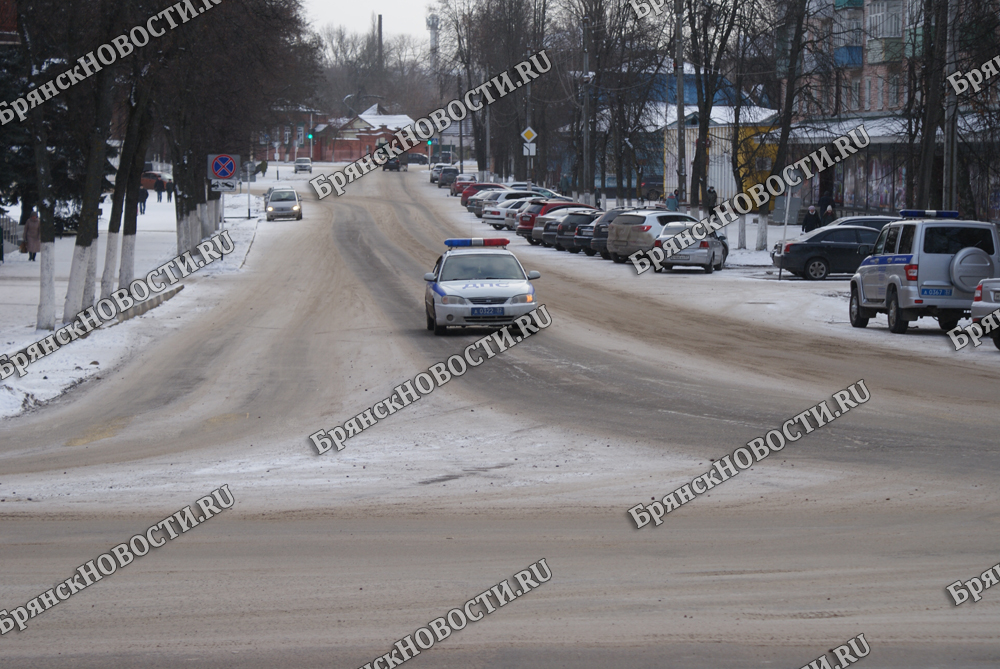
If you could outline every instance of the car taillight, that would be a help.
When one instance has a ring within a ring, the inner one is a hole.
[[[557,226],[557,232],[561,232],[563,231],[563,227],[561,224]]]
[[[982,302],[982,284],[980,283],[976,288],[974,294],[974,302]]]
[[[654,241],[654,247],[661,248],[662,248],[662,244],[660,239],[658,239]]]
[[[918,265],[914,264],[909,264],[904,266],[907,281],[917,281],[918,277]]]
[[[650,225],[645,225],[641,226],[638,226],[637,229],[640,232],[645,232],[650,230],[652,226]]]
[[[787,254],[789,253],[792,246],[793,245],[789,243],[788,245],[787,243],[784,249],[783,254]]]
[[[702,241],[699,246],[699,248],[701,248],[705,249],[710,248],[710,245],[708,241]]]

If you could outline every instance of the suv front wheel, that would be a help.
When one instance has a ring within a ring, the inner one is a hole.
[[[902,319],[901,310],[899,306],[898,296],[896,291],[892,290],[887,301],[887,310],[889,330],[896,334],[905,334],[909,325],[909,321]]]

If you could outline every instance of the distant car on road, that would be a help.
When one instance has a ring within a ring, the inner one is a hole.
[[[272,221],[278,218],[282,218],[289,217],[298,220],[302,220],[302,215],[301,202],[296,191],[289,189],[275,189],[271,193],[267,201],[266,212],[266,221]]]
[[[439,163],[432,166],[430,172],[430,183],[437,183],[441,170],[447,165],[443,163]]]
[[[589,237],[585,247],[576,243],[576,233],[578,226],[589,224],[601,216],[604,212],[585,209],[576,209],[570,208],[565,210],[559,210],[559,213],[570,212],[557,223],[556,230],[555,245],[556,249],[564,249],[572,253],[578,253],[583,250],[589,251],[589,255],[594,254],[589,245]]]
[[[142,173],[140,181],[141,188],[154,191],[157,178],[164,180],[165,184],[173,182],[172,174],[166,172],[150,171]]]
[[[408,157],[408,163],[413,164],[428,165],[428,159],[425,154],[417,153],[410,153],[405,155],[409,156]]]
[[[296,158],[294,165],[294,173],[305,172],[312,173],[312,162],[310,158]]]
[[[879,235],[879,231],[865,226],[839,226],[831,225],[808,232],[799,238],[787,241],[783,248],[780,242],[775,245],[771,254],[773,265],[808,280],[822,280],[835,273],[854,273],[870,251]]]
[[[384,163],[382,167],[384,171],[395,171],[399,172],[401,168],[401,163],[399,157],[392,157]]]
[[[476,182],[476,176],[472,174],[458,174],[451,185],[449,194],[450,196],[461,195],[466,187]]]
[[[432,271],[426,274],[425,309],[428,330],[433,330],[436,335],[444,335],[448,326],[500,326],[512,324],[517,317],[528,313],[536,307],[534,292],[531,280],[541,277],[537,271],[525,272],[518,260],[506,247],[509,240],[502,238],[452,239],[444,241],[449,250],[438,258]]]
[[[504,190],[507,188],[499,184],[487,183],[473,183],[466,186],[461,195],[461,205],[471,211],[473,210],[469,206],[469,199],[477,193],[488,190]]]
[[[534,199],[531,204],[524,208],[518,217],[517,222],[516,234],[526,238],[530,244],[535,245],[540,243],[533,235],[534,224],[538,216],[545,216],[553,211],[570,207],[592,209],[597,208],[581,203],[575,203],[561,198],[557,199]]]

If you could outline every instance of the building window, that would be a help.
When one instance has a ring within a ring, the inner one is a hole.
[[[884,109],[883,88],[883,80],[882,76],[879,76],[876,81],[877,99],[877,109],[880,110]]]
[[[889,106],[893,107],[899,106],[903,103],[900,102],[900,86],[899,75],[891,75],[889,78],[889,89],[888,94]]]
[[[291,134],[291,130],[289,126],[285,126],[284,131],[284,145],[289,145],[290,141]]]
[[[297,142],[299,146],[304,145],[304,127],[300,125],[297,128]]]
[[[852,89],[851,96],[851,108],[854,110],[860,110],[860,92],[861,84],[859,78],[854,78],[851,84]]]
[[[872,100],[872,81],[870,77],[865,77],[865,109],[870,111]]]
[[[877,0],[870,3],[868,18],[868,38],[875,39],[898,37],[902,37],[902,2],[898,0]]]

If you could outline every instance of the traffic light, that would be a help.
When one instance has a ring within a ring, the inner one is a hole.
[[[430,140],[427,140],[427,145],[430,146],[432,145],[432,140],[428,139]]]
[[[313,134],[314,133],[310,132],[307,137],[310,141],[311,140],[313,139]]]

